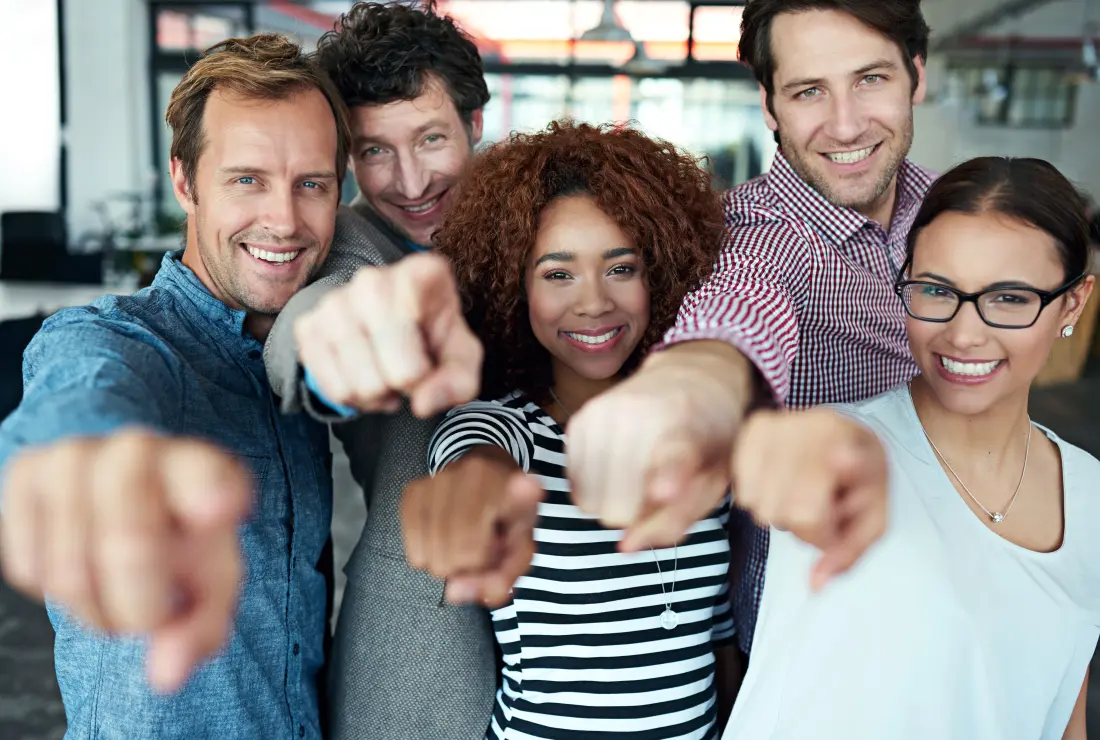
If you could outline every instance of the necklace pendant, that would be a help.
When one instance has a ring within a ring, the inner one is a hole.
[[[1004,514],[999,512],[995,512],[991,514],[992,523],[997,524],[1001,523],[1004,519]]]
[[[674,630],[678,625],[679,619],[678,615],[670,606],[666,606],[666,608],[661,615],[661,626],[666,630]]]

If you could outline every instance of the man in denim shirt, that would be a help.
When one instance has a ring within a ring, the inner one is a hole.
[[[56,635],[56,668],[68,720],[68,737],[134,740],[138,738],[321,738],[317,683],[324,661],[326,585],[320,566],[331,521],[331,483],[327,431],[301,415],[280,415],[267,383],[261,344],[282,305],[312,276],[329,251],[348,145],[347,113],[335,89],[296,45],[279,36],[265,35],[219,43],[194,64],[174,92],[168,109],[175,194],[188,215],[186,249],[166,256],[152,286],[131,297],[106,297],[87,307],[63,311],[48,320],[24,355],[25,399],[0,429],[5,569],[11,581],[25,590],[47,594]],[[238,604],[235,623],[226,625],[227,603]],[[187,668],[199,658],[209,658],[187,679]]]

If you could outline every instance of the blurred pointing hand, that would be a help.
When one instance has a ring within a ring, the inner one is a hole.
[[[250,477],[233,456],[203,442],[169,438],[133,429],[101,438],[76,439],[25,450],[9,463],[0,491],[3,504],[0,531],[3,572],[11,584],[34,598],[50,597],[87,625],[114,634],[142,635],[150,638],[149,677],[156,689],[176,690],[199,663],[221,649],[231,633],[243,571],[237,527],[250,509],[253,493]]]
[[[296,320],[294,331],[302,365],[310,371],[327,401],[365,411],[396,411],[403,396],[409,396],[414,414],[423,418],[474,399],[479,391],[483,349],[464,319],[461,302],[449,262],[437,255],[425,253],[409,256],[390,266],[361,268],[351,282],[327,295],[313,310]]]

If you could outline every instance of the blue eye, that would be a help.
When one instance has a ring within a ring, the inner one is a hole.
[[[321,185],[314,181],[305,181],[302,186],[311,189],[316,189],[321,187]]]
[[[237,182],[240,184],[247,185],[253,184],[254,178],[250,176],[246,176],[244,177],[238,178]]]

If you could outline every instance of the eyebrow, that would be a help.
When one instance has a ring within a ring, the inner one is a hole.
[[[413,132],[414,137],[422,135],[428,131],[435,128],[448,128],[448,122],[442,118],[433,118],[416,128]],[[358,135],[354,137],[354,149],[358,149],[366,145],[384,145],[389,143],[385,140],[379,137]]]
[[[995,282],[987,285],[977,292],[981,292],[989,290],[1008,289],[1030,289],[1035,290],[1038,289],[1026,281],[1016,280],[1005,280]],[[934,273],[923,272],[915,278],[919,279],[926,279],[941,283],[948,286],[957,288],[956,284],[948,278]]]
[[[897,70],[897,64],[887,59],[880,59],[863,66],[853,72],[851,76],[856,77],[864,75],[876,70]],[[825,83],[824,78],[802,78],[788,83],[781,88],[782,92],[786,93],[798,88],[807,88],[820,86]]]
[[[563,262],[570,262],[576,260],[576,254],[572,252],[552,252],[542,256],[536,261],[535,267],[547,261]],[[636,254],[636,250],[628,247],[617,247],[605,251],[603,255],[603,259],[608,260],[630,255]]]
[[[223,174],[250,175],[269,176],[271,171],[260,168],[241,166],[231,166],[227,167],[219,168],[218,173]],[[303,173],[298,179],[325,179],[336,180],[336,173],[330,170]]]

